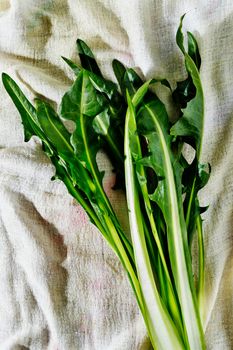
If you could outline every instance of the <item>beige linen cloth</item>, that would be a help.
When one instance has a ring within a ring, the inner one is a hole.
[[[212,163],[212,175],[208,186],[202,191],[201,200],[203,205],[211,204],[204,221],[206,252],[206,332],[207,350],[233,350],[233,269],[232,240],[233,222],[232,209],[233,187],[233,117],[233,2],[225,0],[196,1],[172,0],[21,0],[0,0],[0,72],[5,71],[13,77],[32,101],[36,95],[45,96],[57,104],[74,77],[72,73],[62,60],[61,55],[77,60],[75,41],[78,37],[84,39],[94,51],[105,75],[112,78],[111,60],[116,57],[128,65],[140,67],[146,77],[167,77],[173,85],[176,80],[184,78],[183,59],[175,43],[175,34],[181,14],[188,12],[184,24],[186,29],[194,32],[199,42],[202,59],[201,75],[205,94],[205,128],[202,160]],[[0,274],[0,350],[29,350],[146,350],[150,347],[144,325],[125,274],[119,262],[81,208],[70,196],[61,181],[50,182],[54,170],[41,150],[39,141],[34,138],[26,145],[23,141],[23,133],[19,115],[0,83]],[[123,193],[111,191],[112,179],[110,166],[104,155],[99,155],[100,165],[107,170],[105,185],[122,222],[127,228],[126,209]]]

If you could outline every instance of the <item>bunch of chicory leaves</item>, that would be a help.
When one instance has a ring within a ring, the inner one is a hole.
[[[4,72],[2,78],[5,87],[21,115],[26,142],[35,134],[42,142],[43,149],[57,170],[54,178],[63,181],[69,192],[85,210],[91,221],[100,231],[120,260],[127,273],[146,325],[153,348],[170,350],[189,349],[194,350],[205,349],[203,326],[205,312],[203,299],[204,287],[204,251],[201,213],[206,209],[199,206],[198,191],[205,186],[209,178],[210,165],[200,163],[203,128],[204,100],[199,73],[201,60],[196,40],[190,32],[187,33],[187,52],[184,46],[184,37],[182,31],[182,18],[175,38],[184,58],[188,78],[179,83],[173,92],[167,80],[154,79],[144,82],[134,70],[126,67],[117,60],[113,60],[113,68],[118,84],[104,78],[90,48],[81,40],[76,41],[81,65],[76,64],[67,58],[62,57],[75,73],[76,79],[71,87],[62,98],[59,114],[45,100],[35,99],[35,107],[31,104],[14,81]],[[104,174],[99,170],[96,158],[97,152],[101,149],[106,150],[116,173],[116,188],[125,189],[130,227],[130,238],[124,231],[104,190],[102,182]],[[179,112],[179,117],[174,123],[170,122],[164,104],[150,88],[154,84],[161,84],[168,88]],[[198,277],[194,279],[191,250],[194,237],[197,241],[199,249],[199,266]],[[186,143],[195,150],[195,156],[191,162],[186,159],[183,149]],[[75,130],[71,133],[64,125],[63,118],[75,122]]]

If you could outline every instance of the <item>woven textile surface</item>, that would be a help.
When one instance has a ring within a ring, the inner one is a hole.
[[[45,97],[57,104],[75,77],[59,56],[65,56],[78,61],[75,40],[82,37],[94,51],[104,75],[112,79],[111,60],[116,57],[127,65],[139,67],[146,78],[166,76],[174,88],[175,81],[184,79],[185,74],[182,56],[175,43],[175,35],[181,14],[187,12],[183,27],[194,33],[199,43],[202,60],[201,75],[205,97],[205,126],[202,159],[212,164],[211,180],[201,194],[201,205],[211,204],[205,216],[204,226],[206,251],[206,331],[207,350],[233,350],[233,268],[232,237],[233,217],[232,212],[233,180],[233,2],[225,0],[185,0],[128,0],[0,0],[0,72],[11,74],[32,102],[36,96]],[[28,144],[23,142],[23,131],[19,115],[0,83],[0,321],[0,350],[7,350],[77,350],[148,350],[150,346],[145,328],[127,278],[119,262],[95,227],[90,222],[81,207],[74,201],[60,181],[49,181],[55,171],[42,151],[39,140],[33,137]],[[123,192],[110,190],[113,184],[111,167],[105,154],[98,154],[100,167],[107,169],[104,182],[107,191],[123,225],[127,229],[126,205]]]

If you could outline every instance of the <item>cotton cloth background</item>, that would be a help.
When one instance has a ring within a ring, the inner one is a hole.
[[[61,55],[77,60],[75,41],[78,37],[84,39],[92,48],[105,75],[112,78],[111,60],[116,57],[128,65],[140,67],[146,78],[157,77],[167,77],[173,85],[176,80],[184,78],[183,59],[175,43],[175,35],[181,15],[187,11],[184,26],[196,35],[200,48],[202,59],[201,75],[205,96],[205,128],[202,160],[212,164],[212,175],[208,186],[202,191],[201,200],[203,205],[211,204],[204,221],[206,252],[206,308],[207,312],[206,329],[207,350],[233,350],[233,256],[232,252],[233,138],[233,2],[225,0],[197,1],[170,0],[164,1],[140,0],[81,0],[53,0],[0,0],[0,72],[5,71],[13,77],[32,101],[35,96],[43,96],[58,104],[62,95],[72,82],[73,74],[61,59]],[[145,350],[150,348],[145,328],[125,273],[117,259],[80,207],[70,196],[61,181],[50,182],[54,170],[41,150],[40,142],[36,138],[25,144],[19,115],[0,83],[0,282],[0,350],[28,349],[33,350]],[[105,185],[122,222],[127,228],[126,209],[123,193],[111,191],[112,179],[110,166],[104,155],[100,155],[99,160],[102,167],[107,169]]]

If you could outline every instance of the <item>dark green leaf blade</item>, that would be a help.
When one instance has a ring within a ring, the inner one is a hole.
[[[130,96],[133,96],[138,89],[143,85],[143,81],[135,71],[135,70],[131,68],[127,68],[124,75],[124,85],[128,92],[129,92]]]
[[[63,97],[61,105],[61,113],[62,117],[75,121],[76,127],[70,138],[70,142],[78,159],[93,177],[93,181],[102,194],[101,184],[102,176],[98,169],[96,162],[96,156],[97,152],[100,148],[100,142],[93,128],[93,119],[104,110],[106,101],[101,94],[98,93],[89,79],[89,72],[85,70],[82,70],[71,88]]]
[[[62,58],[68,65],[73,71],[76,76],[78,76],[79,72],[80,74],[81,69],[78,65],[69,59],[63,56],[61,56]]]
[[[96,90],[90,80],[87,71],[82,70],[79,74],[71,88],[65,94],[62,99],[60,110],[61,116],[66,119],[70,119],[76,121],[80,114],[82,113],[88,116],[95,116],[103,110],[106,103],[106,99],[100,94]]]
[[[182,18],[177,33],[177,43],[181,50],[184,55],[186,68],[188,73],[191,78],[196,90],[195,97],[188,102],[186,108],[182,110],[183,116],[175,123],[171,129],[171,134],[175,136],[180,136],[185,137],[188,143],[190,142],[192,146],[193,145],[197,152],[197,158],[199,159],[200,154],[201,150],[203,129],[204,119],[204,103],[203,92],[200,78],[198,70],[194,62],[187,52],[185,51],[183,41],[184,39],[182,31],[182,24],[183,16]]]
[[[123,140],[123,136],[121,132],[120,125],[116,125],[112,119],[111,121],[111,113],[109,109],[106,109],[95,117],[92,125],[95,133],[99,135],[103,142],[101,146],[108,155],[111,161],[114,168],[113,170],[116,175],[116,181],[115,179],[114,189],[124,188],[124,159]]]
[[[124,77],[126,70],[125,66],[118,60],[116,59],[114,59],[112,63],[113,70],[120,87],[122,93],[126,98],[126,90],[124,84]]]
[[[177,81],[177,86],[172,95],[174,100],[180,108],[186,108],[188,102],[194,98],[196,93],[196,90],[192,77],[188,71],[188,76],[184,81],[178,82]],[[197,42],[194,36],[191,32],[187,32],[188,40],[188,54],[191,58],[195,64],[199,72],[201,64],[201,59]],[[177,42],[179,42],[179,46],[182,52],[184,53],[185,51],[183,43],[181,46],[181,41],[183,41],[184,40],[182,32],[178,31],[177,34]],[[182,20],[184,16],[183,16],[181,20]]]
[[[209,164],[198,164],[197,158],[195,157],[192,163],[184,170],[182,178],[182,183],[184,187],[185,197],[183,205],[184,209],[185,219],[187,228],[189,245],[191,249],[191,246],[194,232],[196,228],[196,222],[197,218],[203,211],[199,204],[198,197],[198,191],[204,187],[207,183],[209,179],[211,170]]]
[[[132,97],[139,88],[143,85],[143,81],[140,77],[135,71],[135,70],[131,68],[127,68],[119,61],[115,59],[114,59],[112,63],[113,70],[121,89],[122,94],[125,98],[127,101],[126,95],[126,91],[127,89],[131,97]]]
[[[95,88],[100,92],[106,94],[111,101],[113,94],[117,92],[117,85],[111,81],[97,75],[91,72],[89,72],[89,76],[90,80]]]
[[[198,46],[196,39],[192,33],[191,32],[187,32],[188,40],[188,53],[190,57],[191,57],[195,64],[199,72],[201,65],[201,58]]]
[[[96,162],[96,155],[101,146],[100,141],[97,137],[96,133],[94,131],[92,124],[93,120],[81,113],[79,117],[76,122],[76,128],[71,137],[71,143],[79,159],[90,172],[94,172],[99,175],[97,176],[100,181],[103,179],[98,169]]]
[[[59,154],[69,154],[72,156],[74,152],[70,143],[70,138],[71,134],[70,134],[57,114],[53,108],[46,102],[36,98],[36,107],[38,120],[41,127],[44,132]]]
[[[24,137],[26,142],[29,141],[32,136],[38,136],[46,145],[48,153],[53,154],[53,150],[46,136],[40,126],[38,122],[36,110],[23,93],[22,91],[16,83],[10,76],[3,72],[2,77],[3,85],[14,103],[20,114],[23,126],[24,126]]]
[[[182,109],[182,108],[186,108],[188,102],[194,98],[196,93],[196,89],[190,77],[189,77],[183,81],[177,82],[177,86],[175,90],[173,91],[172,95],[173,99],[178,106]]]
[[[83,40],[79,39],[77,39],[77,47],[82,67],[89,71],[94,73],[99,76],[102,77],[102,74],[95,59],[93,54],[91,50],[88,46]]]
[[[24,138],[25,142],[29,141],[32,136],[35,135],[35,126],[37,123],[37,118],[35,109],[23,93],[22,91],[19,87],[11,77],[5,73],[3,73],[2,76],[2,81],[5,88],[15,105],[19,112],[21,116],[22,123],[24,127]]]

